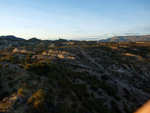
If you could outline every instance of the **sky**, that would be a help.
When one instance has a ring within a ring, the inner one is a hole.
[[[88,40],[95,40],[108,38],[113,36],[128,35],[150,35],[150,0],[0,0],[0,35],[15,35],[15,36],[27,39],[35,37],[42,39],[54,39],[63,38],[67,39]]]

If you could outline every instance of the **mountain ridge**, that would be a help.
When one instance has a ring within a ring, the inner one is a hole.
[[[115,36],[105,39],[98,40],[101,42],[127,42],[134,41],[132,42],[141,41],[150,41],[150,35],[141,35],[139,36],[136,35],[132,36]],[[52,41],[50,40],[45,40],[34,37],[29,39],[28,40],[20,37],[17,37],[13,35],[7,35],[5,36],[0,36],[0,40],[4,40],[19,41],[26,41],[31,42],[29,41],[33,42],[36,41],[34,42],[47,41]],[[55,39],[57,40],[53,40],[56,41],[70,41],[66,39]]]
[[[17,37],[13,35],[9,35],[5,36],[0,36],[0,40],[8,40],[21,41],[25,41],[25,39],[18,37]]]
[[[142,36],[116,36],[106,39],[100,40],[100,42],[130,42],[130,41],[135,42],[138,41],[136,42],[142,41],[146,42],[144,41],[150,41],[150,35],[142,35],[144,36],[140,35]]]

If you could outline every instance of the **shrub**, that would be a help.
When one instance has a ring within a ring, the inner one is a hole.
[[[13,80],[14,79],[10,76],[9,75],[7,79],[9,80]]]
[[[125,98],[129,101],[131,101],[130,95],[129,94],[125,94],[123,95],[124,97]]]
[[[19,67],[22,68],[24,67],[23,64],[19,64]]]
[[[59,98],[63,99],[67,96],[71,94],[71,89],[69,88],[61,88],[58,95],[59,97]]]
[[[78,99],[81,100],[82,100],[85,95],[87,94],[87,84],[76,84],[75,86],[74,84],[72,88],[73,90],[76,94]]]
[[[121,98],[120,97],[116,95],[114,98],[118,101],[121,101]]]
[[[2,57],[0,60],[5,62],[9,62],[14,61],[14,57],[12,56],[4,56],[6,57]]]
[[[60,103],[58,107],[58,113],[71,113],[71,110],[68,106],[61,103]]]
[[[124,107],[124,111],[127,113],[130,113],[127,105],[124,104],[123,107]]]
[[[26,70],[30,71],[34,71],[35,69],[35,65],[33,64],[26,64],[25,67]]]
[[[13,86],[14,82],[10,81],[12,82],[8,82],[8,85],[11,89]]]
[[[87,111],[85,109],[80,107],[78,110],[78,113],[85,113]]]
[[[0,68],[4,67],[2,66],[4,65],[0,64]]]
[[[104,75],[100,78],[105,81],[109,79],[110,78],[106,75]]]
[[[4,68],[8,68],[9,66],[9,64],[8,64],[4,66],[6,67]]]
[[[42,62],[38,62],[36,65],[36,70],[35,70],[37,74],[47,74],[49,70],[49,67],[46,63]]]
[[[43,74],[43,75],[47,75],[49,71],[49,66],[45,63],[43,62],[39,62],[35,64],[26,64],[25,69],[29,71],[33,71],[38,74],[40,75]]]
[[[90,88],[95,91],[97,91],[99,88],[99,86],[95,84],[91,84]]]
[[[34,93],[28,100],[28,103],[31,104],[32,107],[37,109],[43,106],[44,102],[44,93],[42,89],[40,89]]]
[[[26,64],[25,69],[29,71],[31,71],[33,68],[32,64]]]
[[[111,102],[110,101],[112,111],[116,112],[117,113],[121,113],[121,112],[116,103],[113,99]]]
[[[99,113],[109,113],[107,108],[105,108],[104,103],[100,98],[98,98],[93,100],[89,103],[94,107],[94,111],[95,110]]]
[[[18,95],[23,96],[25,95],[24,91],[21,87],[18,91]]]

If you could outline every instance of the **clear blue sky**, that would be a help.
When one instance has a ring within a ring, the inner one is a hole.
[[[100,39],[110,37],[116,35],[143,35],[150,34],[150,0],[0,0],[0,35],[14,35],[18,37],[26,38],[27,39],[33,37],[44,39],[66,38],[67,39]]]

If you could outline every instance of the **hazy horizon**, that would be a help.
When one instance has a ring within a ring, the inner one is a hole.
[[[53,1],[45,0],[25,0],[27,1],[19,0],[10,0],[12,1],[4,0],[0,0],[1,4],[0,3],[0,8],[1,12],[0,13],[1,16],[0,21],[0,35],[15,35],[15,36],[27,39],[35,37],[42,39],[47,39],[51,40],[60,38],[80,40],[95,40],[109,38],[113,36],[124,35],[124,36],[131,35],[146,35],[150,34],[150,22],[149,24],[150,16],[150,0],[125,0],[127,1],[121,0],[110,0],[106,1],[102,0],[92,0],[94,1],[78,0],[75,1],[71,0],[57,0]]]

